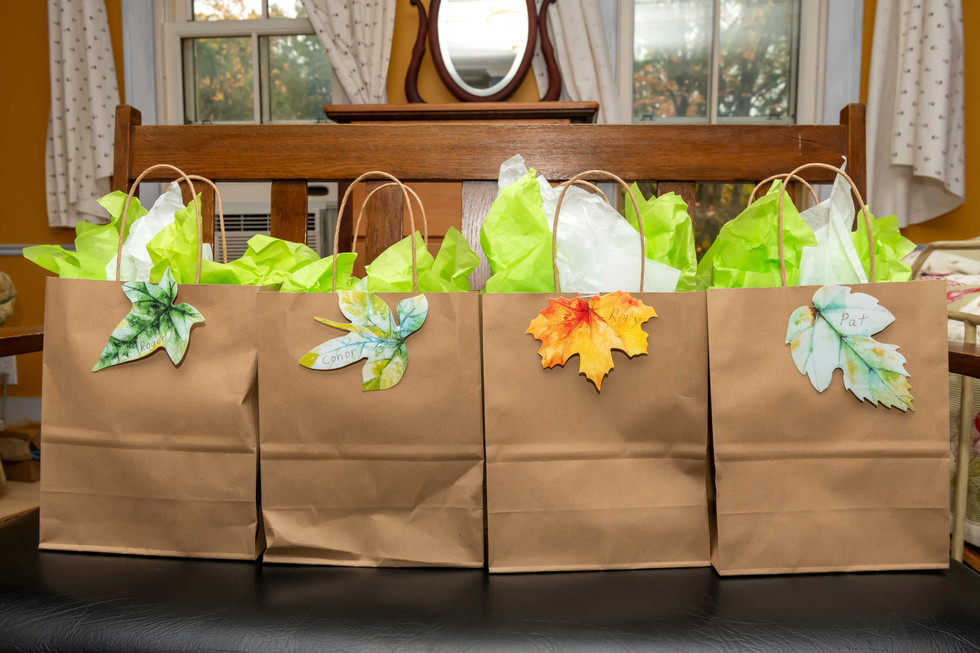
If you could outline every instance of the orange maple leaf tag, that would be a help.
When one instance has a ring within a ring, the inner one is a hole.
[[[542,367],[563,366],[567,360],[576,354],[580,356],[580,371],[600,389],[602,380],[614,366],[611,349],[622,350],[630,357],[647,352],[647,335],[640,326],[656,315],[654,309],[633,298],[626,292],[618,291],[607,295],[591,297],[587,302],[581,298],[567,299],[561,297],[549,300],[549,305],[531,322],[527,332],[543,343],[538,351],[542,358]]]

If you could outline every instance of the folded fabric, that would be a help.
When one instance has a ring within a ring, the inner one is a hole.
[[[781,182],[773,183],[768,193],[755,201],[736,217],[723,225],[715,241],[704,255],[697,268],[697,288],[777,287],[781,285],[778,240],[778,207]],[[803,247],[817,245],[817,239],[787,195],[784,199],[783,224],[784,257],[788,286],[798,285]]]

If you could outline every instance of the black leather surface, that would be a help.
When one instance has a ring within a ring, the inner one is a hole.
[[[631,571],[492,576],[473,570],[390,570],[284,566],[36,551],[38,520],[35,512],[0,527],[0,649],[15,651],[141,651],[506,650],[567,651],[623,650],[794,651],[963,651],[980,650],[980,576],[956,562],[948,572],[903,572],[722,579],[710,569]]]

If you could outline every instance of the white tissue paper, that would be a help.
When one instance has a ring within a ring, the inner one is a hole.
[[[850,186],[844,177],[837,175],[828,199],[800,213],[801,217],[813,231],[817,240],[817,246],[803,248],[801,255],[799,286],[812,285],[867,283],[868,278],[851,238],[851,234],[855,213]]]
[[[563,200],[558,225],[557,259],[562,292],[599,293],[621,290],[633,292],[639,290],[640,266],[640,241],[638,232],[632,225],[600,196],[573,185],[567,191]],[[643,292],[674,292],[682,271],[647,257],[644,277]],[[498,186],[502,188],[517,181],[528,173],[523,157],[516,155],[501,165]],[[536,177],[540,186],[543,209],[551,230],[561,189],[552,187],[542,175]]]
[[[172,182],[167,191],[159,196],[148,213],[132,224],[122,249],[122,260],[120,280],[129,281],[149,281],[153,263],[147,250],[148,243],[158,234],[175,220],[175,213],[184,208],[181,191],[177,182]],[[113,256],[106,267],[106,279],[116,279],[117,256]],[[213,260],[211,245],[205,243],[203,247],[203,259]]]

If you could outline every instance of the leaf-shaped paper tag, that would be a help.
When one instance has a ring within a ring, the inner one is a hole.
[[[362,391],[390,389],[400,381],[407,367],[408,359],[405,339],[422,326],[427,316],[428,306],[425,296],[421,295],[403,300],[397,306],[399,325],[395,325],[391,310],[376,294],[360,291],[338,291],[340,311],[350,320],[350,325],[321,318],[313,318],[318,322],[350,332],[348,335],[326,341],[303,356],[299,364],[311,369],[329,370],[341,368],[363,359],[367,359],[362,372]]]
[[[614,365],[611,353],[612,348],[622,350],[630,357],[647,352],[647,335],[640,326],[656,314],[654,309],[633,298],[626,292],[618,291],[613,293],[589,298],[588,302],[581,298],[567,299],[561,297],[549,300],[549,305],[531,323],[527,332],[543,343],[538,351],[542,358],[542,368],[562,365],[577,353],[580,357],[580,372],[595,384],[597,390],[601,390],[601,382]]]
[[[860,399],[902,410],[914,409],[904,359],[896,345],[881,343],[870,337],[891,324],[895,318],[888,310],[880,306],[877,299],[865,293],[852,293],[851,287],[828,285],[818,289],[813,298],[813,306],[798,307],[790,317],[785,344],[790,344],[792,357],[800,373],[808,375],[814,388],[822,393],[830,384],[835,370],[840,368],[843,373],[845,387]]]
[[[129,312],[112,333],[93,371],[144,357],[161,347],[165,349],[175,366],[179,364],[186,353],[191,329],[195,323],[204,322],[204,317],[188,303],[174,304],[178,290],[178,286],[168,267],[158,285],[148,282],[126,282],[121,288],[133,305]]]

